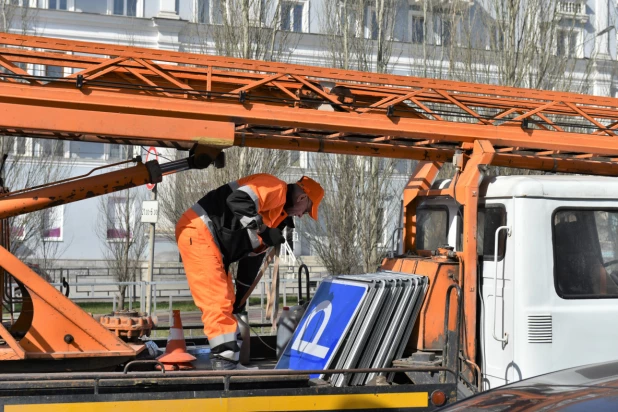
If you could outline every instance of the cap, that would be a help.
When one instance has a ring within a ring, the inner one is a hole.
[[[296,182],[303,190],[307,194],[309,198],[312,202],[312,206],[309,214],[314,220],[318,220],[318,208],[320,203],[324,196],[324,189],[314,180],[304,175],[300,180]]]

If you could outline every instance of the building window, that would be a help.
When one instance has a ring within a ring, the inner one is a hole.
[[[33,144],[31,138],[21,137],[15,137],[5,136],[3,144],[5,145],[2,151],[7,150],[11,155],[18,156],[32,156],[32,150]]]
[[[107,144],[107,158],[111,160],[124,160],[129,159],[133,157],[133,146],[128,145],[112,144]]]
[[[64,204],[56,207],[44,210],[43,219],[43,223],[42,234],[43,240],[48,241],[63,241],[63,226]]]
[[[60,78],[64,77],[64,68],[59,66],[51,66],[47,65],[49,66],[45,66],[45,76],[53,79],[54,78]]]
[[[283,1],[281,4],[281,29],[286,31],[299,32],[303,32],[307,31],[305,21],[305,2],[289,1]]]
[[[293,167],[300,167],[300,163],[301,153],[298,151],[290,151],[289,154],[288,162],[288,166]]]
[[[504,32],[503,28],[501,24],[497,24],[494,28],[490,29],[490,43],[488,47],[491,50],[497,50],[495,51],[503,50],[505,46],[504,37]]]
[[[129,236],[131,238],[134,219],[135,215],[132,209],[130,200],[125,197],[116,196],[108,198],[107,209],[107,240],[114,240],[123,239]]]
[[[14,6],[19,6],[28,8],[29,7],[36,7],[36,0],[34,0],[35,2],[35,4],[30,4],[32,0],[10,0],[10,4]]]
[[[337,11],[338,15],[337,35],[343,35],[345,34],[351,37],[361,37],[363,32],[363,25],[361,21],[355,17],[358,15],[354,9],[346,9],[343,4],[339,4]],[[344,33],[346,27],[346,23],[348,33]]]
[[[224,18],[224,12],[227,11],[228,3],[227,5],[227,0],[197,0],[197,22],[207,24],[223,24]]]
[[[10,235],[12,239],[21,241],[25,240],[26,228],[26,220],[24,215],[20,215],[9,219],[10,231]]]
[[[447,46],[451,46],[452,26],[452,22],[446,19],[440,15],[434,15],[433,24],[433,29],[436,45]]]
[[[48,0],[48,9],[59,10],[68,10],[68,0]]]
[[[133,17],[139,17],[138,12],[142,7],[142,0],[108,0],[108,10],[110,14],[126,16]]]
[[[209,0],[197,0],[197,22],[200,23],[208,23],[210,22],[209,13]]]
[[[574,30],[558,30],[556,37],[557,45],[556,52],[558,56],[567,57],[577,57],[578,41],[579,35],[578,31]]]
[[[425,21],[420,6],[414,6],[410,8],[409,17],[409,41],[413,44],[422,44],[425,38],[424,33]]]
[[[408,160],[396,160],[394,166],[394,170],[397,174],[408,175],[409,175],[409,165],[412,163]]]
[[[378,39],[379,29],[379,25],[377,20],[377,16],[375,8],[371,7],[367,7],[365,14],[365,37],[369,39],[376,40]]]
[[[64,157],[64,141],[52,139],[38,139],[38,152],[39,156],[44,157]]]
[[[105,144],[101,143],[89,142],[75,141],[70,141],[69,147],[70,158],[90,159],[104,159],[105,155]]]

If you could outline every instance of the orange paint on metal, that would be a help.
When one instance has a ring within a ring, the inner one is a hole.
[[[39,100],[22,99],[22,103],[8,102],[0,97],[0,128],[49,132],[80,134],[85,141],[102,141],[96,136],[108,136],[112,138],[144,140],[157,143],[160,139],[166,142],[184,142],[187,149],[197,142],[222,147],[229,147],[233,145],[234,132],[232,123],[201,120],[186,118],[170,118],[161,112],[144,114],[130,113],[131,107],[116,107],[115,111],[107,111],[98,109],[85,104],[78,109],[74,104],[69,107],[54,107],[51,101],[47,102]],[[6,85],[0,84],[0,89]],[[121,104],[121,98],[117,103]]]
[[[429,286],[425,300],[418,319],[418,325],[419,331],[417,339],[417,348],[420,350],[442,350],[444,347],[444,322],[446,303],[446,289],[452,284],[457,282],[458,264],[456,261],[450,261],[443,259],[423,259],[418,261],[415,273],[419,275],[423,275],[429,277]],[[456,319],[456,306],[453,301],[450,307],[451,314],[450,319]]]
[[[0,321],[0,337],[5,341],[9,348],[9,350],[4,350],[4,355],[5,359],[24,359],[26,355],[25,356],[25,351],[19,344],[7,329],[3,325]]]
[[[445,341],[444,325],[446,302],[446,292],[449,286],[458,281],[459,265],[457,261],[441,258],[406,257],[402,258],[386,259],[384,263],[387,267],[398,268],[393,269],[401,272],[425,276],[428,278],[428,290],[408,344],[408,350],[443,350]],[[449,327],[454,328],[456,320],[456,300],[451,294],[450,319],[451,323]]]
[[[188,149],[196,142],[220,147],[239,145],[297,150],[298,142],[292,134],[285,143],[279,134],[282,128],[303,130],[304,144],[318,151],[386,157],[447,161],[452,157],[455,148],[466,149],[479,139],[487,140],[497,149],[516,148],[510,157],[495,157],[503,165],[580,173],[616,175],[618,143],[613,137],[618,121],[618,100],[613,98],[360,72],[103,44],[6,34],[1,34],[0,58],[6,68],[17,76],[27,76],[30,83],[10,83],[8,75],[0,79],[0,103],[14,107],[0,109],[0,133],[7,135],[26,134],[43,138],[74,138],[76,133],[80,140],[129,144],[147,144]],[[41,81],[21,70],[15,63],[47,65],[82,69],[70,77]],[[588,124],[590,133],[566,133],[557,124],[563,117],[572,123]],[[336,134],[351,144],[347,146],[323,145],[324,137]],[[561,151],[565,153],[558,158],[538,156],[535,152]],[[407,148],[419,144],[427,145],[428,156]],[[235,138],[229,128],[245,126],[246,134]],[[440,116],[439,107],[451,113],[447,122]],[[338,111],[320,111],[317,107],[331,105]],[[475,125],[465,121],[471,114],[479,120]],[[394,150],[372,147],[378,141]],[[79,88],[75,87],[78,75],[84,79]],[[322,82],[336,84],[332,92]],[[308,92],[315,101],[302,101]],[[340,90],[346,90],[342,107]],[[521,124],[529,118],[530,125]]]
[[[489,142],[480,140],[474,143],[473,153],[466,163],[463,171],[457,180],[454,190],[457,195],[456,200],[464,206],[463,217],[463,232],[462,236],[464,271],[464,279],[460,281],[462,293],[464,324],[463,329],[465,354],[466,358],[474,362],[476,358],[477,297],[477,259],[477,224],[478,202],[480,195],[479,188],[482,178],[480,170],[480,166],[491,164],[495,151]]]
[[[136,351],[117,338],[100,324],[4,248],[0,247],[0,265],[26,287],[32,301],[33,306],[32,321],[27,333],[17,344],[24,350],[24,359],[57,359],[83,357],[115,357],[127,359],[135,357]]]
[[[147,168],[145,164],[139,164],[133,167],[122,169],[116,171],[43,188],[0,197],[0,219],[14,216],[73,202],[146,184],[153,183]]]
[[[417,166],[406,186],[403,191],[404,225],[403,235],[404,253],[408,251],[416,252],[416,213],[417,199],[421,191],[428,190],[431,186],[436,177],[441,166],[441,163],[433,162],[420,162]]]

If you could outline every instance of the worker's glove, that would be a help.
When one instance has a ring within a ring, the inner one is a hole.
[[[295,227],[294,221],[292,216],[288,216],[281,222],[277,228],[281,230],[282,230],[286,227],[291,228],[289,229],[294,229]]]
[[[284,243],[285,239],[282,233],[282,231],[276,228],[268,228],[260,234],[262,241],[266,244],[270,246],[276,246]]]

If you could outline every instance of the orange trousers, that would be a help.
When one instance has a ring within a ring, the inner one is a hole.
[[[211,233],[205,223],[194,210],[190,209],[181,216],[176,228],[175,235],[192,296],[197,307],[201,310],[205,333],[208,338],[212,353],[237,361],[239,350],[236,339],[237,329],[237,321],[233,314],[233,305],[235,297],[234,288],[231,277],[225,270],[222,255]]]

